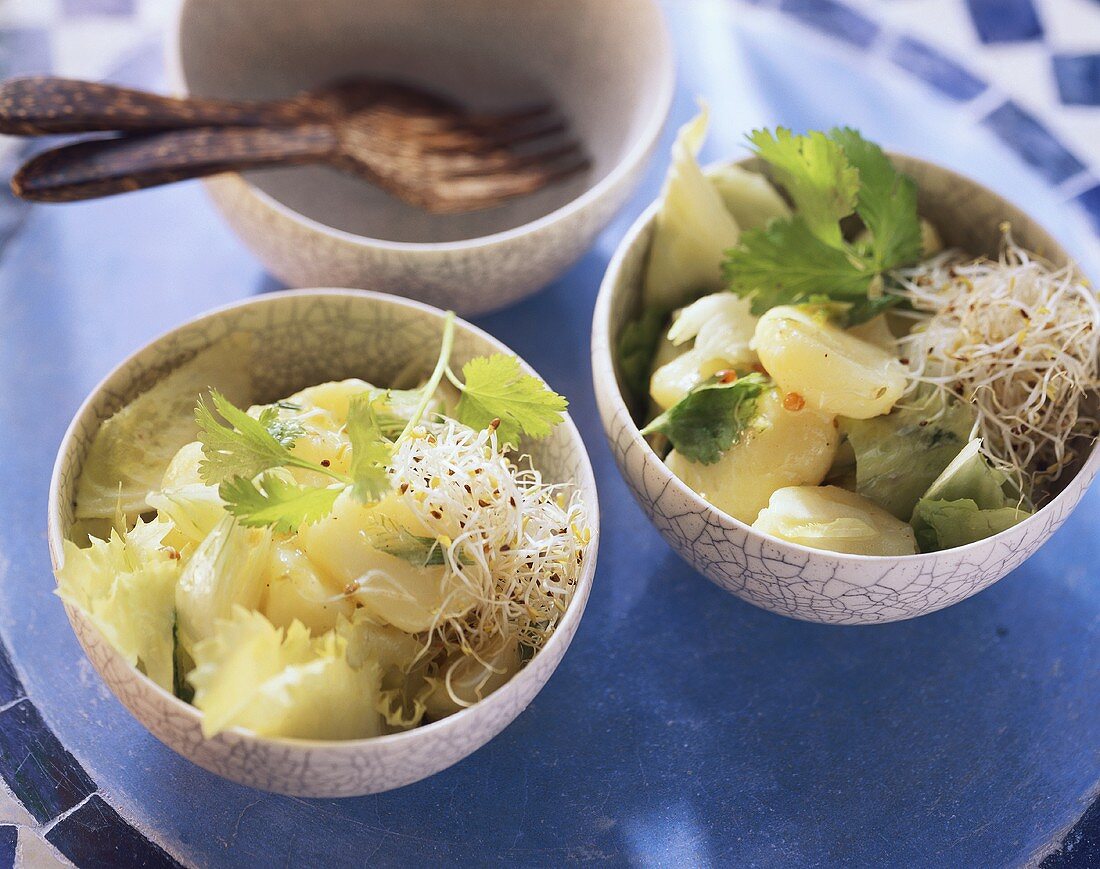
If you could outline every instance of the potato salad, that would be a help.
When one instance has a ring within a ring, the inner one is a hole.
[[[590,536],[584,505],[575,491],[549,481],[512,450],[523,436],[541,438],[561,421],[566,402],[505,355],[474,358],[458,374],[448,367],[454,322],[449,319],[438,364],[431,377],[416,390],[385,389],[357,379],[317,384],[273,403],[240,408],[218,389],[190,393],[191,412],[165,436],[162,415],[182,403],[168,394],[207,375],[200,357],[103,424],[78,487],[76,528],[58,572],[59,595],[78,609],[126,659],[156,683],[200,709],[207,737],[234,726],[264,736],[346,740],[405,730],[473,705],[504,684],[544,645],[570,603]]]
[[[620,335],[618,364],[624,380],[634,391],[645,436],[680,480],[724,513],[769,535],[809,547],[859,555],[905,556],[973,543],[1009,528],[1041,506],[1098,430],[1088,399],[1095,398],[1100,317],[1094,293],[1073,266],[1057,268],[1016,245],[1006,224],[998,260],[943,248],[938,230],[918,214],[916,185],[875,145],[850,128],[796,135],[785,129],[755,131],[748,137],[760,171],[726,165],[706,174],[695,161],[707,125],[705,111],[680,131],[653,231],[642,289],[642,313]]]

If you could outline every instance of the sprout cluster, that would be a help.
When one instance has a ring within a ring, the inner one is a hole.
[[[948,251],[895,275],[901,283],[900,294],[911,304],[915,326],[899,343],[901,356],[909,364],[912,390],[927,383],[975,406],[978,431],[990,459],[1011,474],[1023,494],[1040,492],[1043,486],[1054,481],[1075,461],[1081,436],[1095,438],[1099,425],[1093,409],[1082,400],[1097,389],[1100,352],[1100,306],[1092,289],[1073,266],[1056,268],[1017,245],[1005,224],[1000,258],[964,261],[957,251]]]
[[[443,548],[448,586],[475,599],[475,606],[460,618],[441,619],[433,629],[429,648],[451,654],[452,668],[470,655],[492,670],[492,659],[516,640],[530,653],[539,650],[552,633],[575,591],[584,552],[591,536],[584,507],[576,491],[567,497],[562,486],[545,484],[540,473],[525,460],[515,463],[500,450],[494,426],[478,431],[449,419],[417,426],[398,446],[391,465],[395,488]],[[449,672],[437,674],[449,685]]]

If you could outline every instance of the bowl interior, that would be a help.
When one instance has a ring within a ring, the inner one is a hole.
[[[428,375],[437,358],[444,317],[434,308],[389,296],[358,291],[321,290],[275,293],[205,315],[153,342],[114,370],[79,410],[59,455],[50,505],[50,542],[55,558],[72,525],[75,486],[90,443],[101,422],[154,384],[161,377],[202,352],[224,358],[224,370],[234,373],[225,385],[247,393],[246,402],[269,402],[319,382],[357,377],[380,386],[412,386]],[[568,420],[546,438],[520,445],[548,480],[571,484],[579,489],[589,509],[594,534],[597,527],[595,483],[584,446],[572,422]],[[451,364],[459,366],[474,356],[510,351],[485,333],[458,321]],[[240,371],[248,373],[242,388]]]
[[[451,216],[428,215],[402,203],[364,181],[322,166],[253,171],[245,176],[259,190],[308,219],[358,235],[395,242],[444,242],[486,236],[528,223],[563,206],[608,175],[639,140],[650,138],[664,118],[661,94],[668,90],[672,67],[660,10],[652,0],[537,0],[502,3],[497,0],[403,0],[396,2],[353,0],[185,0],[177,33],[180,85],[195,95],[241,98],[279,98],[350,75],[376,75],[423,85],[458,99],[476,109],[499,109],[553,98],[587,148],[593,166],[587,175],[487,211]]]
[[[973,255],[998,256],[1001,235],[1000,226],[1006,221],[1010,222],[1014,237],[1022,246],[1043,256],[1056,265],[1068,262],[1069,255],[1052,236],[1017,206],[985,187],[948,169],[910,156],[892,154],[891,159],[918,183],[918,212],[936,227],[946,247],[958,248]],[[636,424],[645,405],[640,396],[633,396],[623,380],[616,349],[623,327],[641,314],[641,290],[652,232],[652,220],[657,207],[656,203],[634,226],[620,247],[617,270],[613,264],[607,284],[600,291],[608,293],[605,341],[601,342],[611,353],[601,363],[611,366],[620,397]],[[1051,494],[1055,495],[1064,489],[1085,462],[1095,462],[1100,454],[1100,445],[1085,452],[1070,473],[1063,474]],[[762,163],[754,157],[738,162],[747,168],[761,171]],[[636,432],[637,441],[645,443]]]

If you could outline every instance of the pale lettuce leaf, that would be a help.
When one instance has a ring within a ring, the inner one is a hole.
[[[195,668],[188,677],[195,690],[194,705],[204,713],[202,727],[207,738],[229,727],[238,726],[262,736],[330,740],[370,737],[381,733],[381,718],[377,710],[381,672],[375,663],[354,667],[347,661],[346,640],[332,631],[314,640],[302,623],[295,622],[285,631],[272,625],[262,614],[234,606],[230,618],[219,620],[214,633],[194,647]]]
[[[774,218],[788,218],[792,215],[789,205],[763,174],[749,170],[737,165],[723,165],[710,170],[706,174],[740,229],[744,230],[764,227]]]
[[[981,438],[971,439],[931,485],[915,507],[911,520],[921,551],[930,552],[966,545],[989,537],[1008,529],[1031,515],[1030,507],[1013,487],[1005,473],[991,465],[981,452]]]
[[[172,691],[175,608],[174,591],[181,569],[178,553],[160,543],[173,526],[167,522],[144,523],[139,519],[134,529],[122,535],[112,529],[108,540],[92,539],[90,547],[81,549],[67,539],[63,544],[63,562],[56,574],[58,583],[57,594],[68,604],[80,610],[123,657],[168,691]]]
[[[897,408],[888,414],[863,420],[841,418],[841,430],[853,448],[856,460],[856,491],[876,502],[902,521],[908,521],[916,503],[967,442],[975,418],[974,411],[970,406],[952,400],[945,405],[939,393],[933,393],[909,406]]]
[[[159,379],[154,385],[101,424],[93,440],[77,484],[76,518],[113,518],[118,504],[129,520],[150,509],[146,499],[147,493],[160,489],[165,471],[181,447],[194,440],[198,429],[193,418],[196,398],[209,387],[217,387],[232,399],[244,400],[250,389],[248,367],[239,361],[251,350],[248,335],[231,335]]]
[[[185,650],[190,651],[193,645],[213,634],[216,620],[228,618],[235,604],[252,610],[258,606],[263,589],[264,570],[267,563],[271,537],[270,529],[254,529],[241,526],[231,516],[225,515],[197,547],[188,560],[176,588],[176,601],[179,640]]]
[[[740,231],[736,222],[725,206],[719,193],[703,173],[696,159],[705,137],[708,118],[707,108],[703,107],[699,114],[680,129],[672,149],[672,160],[663,188],[660,208],[656,215],[644,281],[643,304],[645,308],[668,312],[683,305],[704,292],[721,290],[723,282],[722,265],[726,251],[738,243]]]

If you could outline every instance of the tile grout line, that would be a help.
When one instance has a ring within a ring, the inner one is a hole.
[[[98,796],[104,799],[99,790],[96,790],[89,794],[73,806],[67,809],[49,821],[39,826],[36,831],[45,840],[47,835],[55,826],[89,802],[93,797]]]

